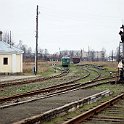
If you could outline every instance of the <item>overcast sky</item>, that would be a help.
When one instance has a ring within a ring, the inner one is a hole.
[[[60,50],[78,50],[83,49],[87,51],[89,46],[90,49],[99,50],[105,48],[109,54],[113,50],[115,50],[119,43],[120,39],[119,33],[120,27],[124,21],[124,0],[0,0],[0,30],[5,31],[12,31],[12,37],[15,43],[17,43],[21,40],[29,47],[35,48],[35,32],[36,10],[36,6],[39,5],[39,12],[40,10],[39,19],[39,47],[42,49],[47,49],[51,54]]]

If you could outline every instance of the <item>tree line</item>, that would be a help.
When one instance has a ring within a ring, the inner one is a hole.
[[[77,50],[79,51],[71,50],[65,50],[57,52],[53,54],[50,54],[48,51],[48,49],[43,49],[39,48],[38,51],[38,60],[48,61],[52,60],[53,61],[60,61],[63,56],[69,56],[71,58],[75,57],[79,57],[82,61],[109,61],[107,60],[112,61],[120,61],[121,57],[120,49],[118,46],[114,53],[112,49],[112,51],[108,57],[107,58],[106,51],[104,48],[100,51],[91,50],[87,50],[89,51],[87,52],[83,50]],[[35,57],[35,50],[34,52],[30,46],[29,48],[26,44],[25,45],[21,39],[16,45],[15,43],[11,37],[11,36],[10,32],[4,32],[3,35],[3,41],[24,51],[23,58],[24,61],[34,61]]]

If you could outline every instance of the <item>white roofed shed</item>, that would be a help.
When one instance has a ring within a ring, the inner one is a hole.
[[[23,51],[15,47],[11,46],[8,44],[2,41],[2,38],[0,38],[0,73],[22,73],[23,71]]]

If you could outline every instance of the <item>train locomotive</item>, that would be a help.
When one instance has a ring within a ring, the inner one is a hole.
[[[62,66],[63,67],[69,67],[70,63],[70,57],[63,57],[61,58]]]

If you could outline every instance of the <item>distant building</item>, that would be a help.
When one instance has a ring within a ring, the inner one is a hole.
[[[22,73],[23,71],[23,51],[18,49],[14,47],[9,44],[6,43],[2,41],[2,33],[0,30],[0,74],[9,73]]]
[[[64,51],[59,51],[61,52],[61,56],[68,56],[72,58],[74,57],[78,57],[82,59],[80,60],[84,60],[85,62],[85,60],[92,61],[104,61],[105,59],[105,51],[97,51],[91,50],[93,51],[87,51],[89,52],[82,50],[62,50]],[[59,52],[58,55],[60,54]]]

